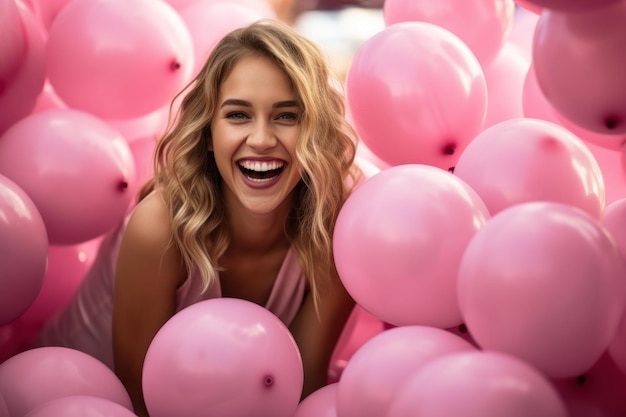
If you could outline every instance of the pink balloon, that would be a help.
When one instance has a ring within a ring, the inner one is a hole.
[[[469,351],[465,352],[450,353],[428,363],[414,372],[397,392],[386,417],[410,417],[417,416],[440,417],[454,416],[475,417],[568,417],[567,409],[556,390],[546,378],[530,365],[514,357],[496,352]]]
[[[530,63],[523,55],[519,48],[509,43],[504,44],[499,53],[490,64],[484,67],[484,73],[486,80],[488,95],[488,104],[485,122],[483,130],[498,123],[511,119],[519,118],[523,117],[522,94],[527,71]]]
[[[487,94],[484,74],[474,54],[456,35],[436,25],[423,22],[402,22],[387,27],[363,43],[353,58],[346,80],[347,100],[355,126],[361,138],[371,151],[390,165],[413,163],[433,165],[445,169],[454,166],[459,154],[467,144],[483,127],[487,105]]]
[[[0,228],[0,301],[0,326],[11,322],[29,308],[41,290],[46,272],[48,255],[48,238],[43,220],[37,208],[29,196],[16,184],[7,177],[0,175]]]
[[[387,26],[401,22],[425,22],[437,25],[455,34],[467,45],[482,65],[487,65],[498,55],[513,24],[515,13],[515,3],[511,0],[439,0],[435,2],[431,0],[386,0],[383,5],[384,21]]]
[[[200,0],[192,3],[183,8],[179,12],[191,34],[194,46],[194,74],[198,73],[216,44],[224,35],[233,30],[247,25],[262,18],[268,18],[273,15],[263,15],[258,11],[239,2],[230,2],[211,0]]]
[[[45,36],[40,24],[31,11],[20,2],[15,2],[21,16],[25,39],[25,54],[18,69],[9,82],[4,85],[0,85],[0,136],[4,133],[9,127],[30,113],[36,105],[37,99],[43,88],[46,73],[44,51],[45,53]]]
[[[132,405],[129,397],[124,387],[111,369],[91,356],[79,351],[62,347],[44,347],[32,349],[11,357],[0,366],[0,388],[11,416],[23,416],[38,407],[54,399],[75,395],[84,395],[100,397],[114,402],[132,411]]]
[[[303,370],[299,350],[289,331],[281,321],[268,310],[258,305],[241,299],[227,298],[218,298],[199,302],[180,311],[161,328],[151,343],[144,362],[143,375],[143,390],[145,402],[151,417],[185,417],[213,415],[235,417],[259,416],[292,417],[298,404],[303,386]]]
[[[337,391],[338,383],[332,383],[319,389],[312,393],[301,402],[299,404],[293,417],[337,417]]]
[[[81,244],[64,246],[50,246],[48,253],[48,267],[41,290],[32,304],[19,318],[21,323],[27,323],[41,327],[56,313],[65,308],[78,289],[87,271],[95,259],[100,239],[95,239]]]
[[[607,205],[605,213],[602,222],[603,225],[614,239],[617,246],[626,260],[626,198],[621,198]]]
[[[519,357],[537,368],[547,376],[556,378],[577,376],[587,371],[600,357],[616,334],[626,301],[625,270],[624,260],[610,235],[600,223],[581,210],[564,204],[548,202],[519,203],[493,216],[469,243],[460,265],[458,281],[459,304],[467,325],[478,344],[485,349],[502,351]]]
[[[517,47],[521,54],[529,63],[532,59],[532,46],[534,33],[539,16],[533,12],[523,9],[517,9],[513,26],[507,38],[507,44]]]
[[[42,23],[45,29],[48,30],[55,19],[59,13],[71,0],[27,0],[24,2],[28,3],[39,19]]]
[[[571,122],[588,130],[605,134],[626,134],[626,104],[623,98],[626,96],[626,79],[623,75],[626,71],[626,56],[622,52],[626,37],[626,1],[614,3],[614,5],[600,7],[581,13],[568,13],[546,10],[541,16],[536,27],[533,46],[533,61],[538,83],[546,98],[559,113]]]
[[[522,103],[525,116],[531,118],[538,118],[556,123],[566,128],[589,144],[592,144],[613,150],[620,150],[622,146],[626,141],[626,134],[607,134],[590,131],[575,124],[569,121],[559,114],[545,97],[539,86],[533,64],[532,64],[527,73],[523,88],[522,97]]]
[[[0,0],[0,28],[2,28],[2,37],[0,37],[0,95],[11,81],[24,61],[28,44],[22,21],[22,17],[15,0]]]
[[[462,323],[456,296],[456,279],[459,262],[469,240],[486,222],[489,215],[484,204],[473,190],[462,181],[448,172],[432,166],[415,164],[395,166],[380,172],[359,185],[343,206],[335,226],[333,246],[337,269],[343,284],[359,305],[371,314],[388,323],[396,325],[418,324],[446,328]]]
[[[413,372],[436,358],[455,352],[476,350],[473,346],[464,340],[443,329],[423,326],[402,326],[387,330],[375,336],[365,343],[354,355],[348,363],[338,383],[336,405],[338,417],[358,416],[363,417],[378,417],[386,415],[396,393]]]
[[[113,401],[106,399],[92,396],[82,395],[74,395],[52,400],[40,406],[28,413],[25,417],[123,417],[137,417],[134,413],[128,409]]]
[[[608,149],[604,147],[598,146],[592,143],[586,142],[587,146],[594,156],[602,172],[605,184],[606,200],[606,205],[626,197],[626,176],[625,167],[622,160],[624,158],[626,149],[622,151]],[[606,208],[605,215],[606,217]]]
[[[80,111],[69,110],[53,110],[37,113],[20,120],[0,138],[0,172],[14,181],[32,198],[43,218],[51,245],[70,245],[84,242],[102,235],[120,222],[124,217],[134,196],[135,182],[135,169],[132,154],[126,141],[120,134],[99,118]]]
[[[132,144],[136,140],[140,140],[147,137],[152,137],[152,141],[160,138],[164,133],[167,127],[169,112],[169,106],[165,106],[145,115],[128,119],[110,119],[105,121],[122,134],[127,141]]]
[[[518,6],[522,8],[535,14],[540,15],[544,8],[536,4],[531,0],[514,0],[517,6]]]
[[[607,6],[614,5],[622,0],[516,0],[516,3],[531,10],[535,10],[538,14],[544,9],[558,10],[564,12],[592,12],[596,9],[600,9]]]
[[[133,155],[134,162],[136,169],[136,178],[137,184],[141,186],[150,178],[151,178],[154,172],[153,161],[153,157],[157,142],[157,140],[153,137],[148,136],[148,137],[137,139],[130,143],[130,149]]]
[[[459,158],[454,173],[476,191],[493,215],[515,204],[534,201],[548,201],[566,204],[578,207],[597,219],[601,219],[605,209],[605,190],[602,172],[593,155],[584,142],[563,127],[543,120],[526,118],[519,118],[501,122],[483,131],[472,141]]]
[[[73,108],[87,111],[103,118],[112,119],[132,118],[150,113],[169,103],[175,94],[189,81],[193,68],[193,44],[188,30],[179,14],[165,2],[149,0],[73,0],[59,12],[50,28],[46,53],[47,69],[50,82],[61,99]]]
[[[616,335],[612,340],[609,346],[607,351],[611,358],[614,362],[622,374],[626,376],[626,319],[622,318],[622,320]]]
[[[48,81],[46,81],[41,92],[38,97],[34,109],[33,107],[32,113],[36,113],[41,112],[46,110],[57,109],[67,109],[67,105],[60,99]]]

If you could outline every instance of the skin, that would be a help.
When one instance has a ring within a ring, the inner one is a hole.
[[[223,296],[242,298],[262,305],[266,303],[279,270],[290,245],[284,233],[284,223],[293,203],[293,190],[301,178],[294,151],[300,130],[299,119],[300,109],[286,73],[264,57],[252,56],[241,60],[221,86],[219,108],[211,126],[212,143],[208,152],[213,152],[224,184],[224,196],[229,213],[232,242],[221,262],[227,270],[219,273]],[[113,336],[115,371],[129,392],[138,416],[148,416],[141,392],[141,369],[148,347],[158,330],[175,312],[175,296],[177,288],[185,281],[187,274],[179,250],[169,244],[171,235],[167,210],[158,190],[140,202],[132,214],[122,241],[116,272],[113,317]],[[324,288],[319,309],[315,310],[312,295],[307,293],[290,329],[301,351],[305,375],[303,398],[327,383],[327,370],[334,347],[354,304],[341,284],[337,282]],[[244,161],[277,163],[283,167],[279,177],[268,186],[260,188],[245,177],[240,167]]]

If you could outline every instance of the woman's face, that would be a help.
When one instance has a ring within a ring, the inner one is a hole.
[[[210,149],[214,154],[217,166],[223,180],[227,204],[230,209],[242,209],[257,214],[274,213],[279,207],[288,210],[293,201],[289,197],[301,178],[300,171],[295,155],[296,143],[299,137],[301,110],[289,79],[282,69],[265,57],[249,56],[238,62],[220,88],[216,113],[211,125],[212,141]]]

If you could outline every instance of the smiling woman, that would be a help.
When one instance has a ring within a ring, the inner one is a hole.
[[[344,116],[344,103],[333,81],[323,53],[311,42],[288,25],[274,21],[260,21],[226,35],[215,48],[200,72],[180,95],[182,99],[175,121],[158,144],[155,154],[155,175],[141,191],[138,204],[120,227],[103,241],[98,257],[70,306],[46,326],[37,343],[71,347],[87,352],[113,368],[129,392],[137,415],[148,416],[142,394],[142,365],[148,348],[159,329],[181,309],[203,300],[220,297],[240,298],[264,306],[287,325],[300,350],[304,371],[303,397],[326,384],[330,356],[354,304],[338,277],[333,260],[332,239],[336,218],[354,182],[356,137]]]

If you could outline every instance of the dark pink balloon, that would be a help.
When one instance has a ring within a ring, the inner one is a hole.
[[[4,133],[9,127],[32,112],[35,106],[39,95],[43,89],[46,74],[45,61],[45,48],[46,42],[45,35],[40,23],[31,10],[19,2],[15,2],[21,17],[24,32],[25,54],[22,58],[21,62],[10,80],[6,80],[5,84],[0,86],[0,136]],[[3,56],[0,61],[4,60]]]
[[[582,13],[567,13],[548,10],[542,13],[536,27],[533,46],[533,62],[538,83],[546,98],[559,113],[571,122],[585,129],[604,134],[626,134],[626,77],[626,56],[623,52],[623,47],[626,42],[626,2],[621,1],[609,6],[596,8]]]
[[[434,24],[450,31],[460,38],[470,49],[483,66],[488,65],[499,53],[513,24],[515,13],[513,0],[438,0],[434,2],[430,0],[386,0],[383,5],[384,19],[387,26],[402,22],[425,22]]]
[[[299,350],[288,328],[269,310],[246,300],[231,298],[217,298],[198,302],[180,311],[161,328],[151,343],[144,361],[143,376],[143,391],[146,405],[151,417],[197,417],[210,415],[236,417],[260,416],[283,417],[292,417],[299,402],[303,384],[303,369]]]
[[[0,0],[0,28],[2,28],[2,35],[0,39],[0,96],[21,66],[25,56],[28,44],[22,21],[21,13],[15,0]]]
[[[373,153],[390,165],[411,163],[426,164],[445,169],[454,166],[459,154],[473,137],[483,128],[487,106],[487,94],[484,74],[474,54],[457,36],[439,26],[423,22],[402,22],[387,27],[364,42],[356,53],[347,74],[346,84],[347,100],[354,124],[362,140]]]
[[[526,361],[546,375],[555,378],[575,377],[588,371],[606,350],[615,335],[624,310],[626,284],[623,279],[626,272],[623,256],[608,232],[599,222],[580,209],[565,204],[548,202],[533,202],[514,205],[493,216],[468,244],[459,269],[458,282],[459,303],[466,324],[477,343],[484,349],[506,352]]]
[[[136,117],[150,113],[169,103],[175,94],[189,81],[194,65],[192,40],[184,22],[176,10],[163,1],[143,0],[72,0],[58,14],[50,27],[46,53],[46,61],[49,80],[60,98],[70,107],[86,111],[107,119]]]
[[[48,238],[43,219],[31,198],[15,182],[0,174],[0,327],[13,321],[31,306],[41,290],[46,272],[48,256]]]
[[[0,366],[0,388],[11,416],[23,416],[40,406],[55,399],[73,395],[83,395],[100,397],[114,402],[130,410],[133,408],[130,399],[123,385],[111,369],[91,356],[77,350],[61,347],[43,347],[33,349],[17,354],[9,359]]]
[[[442,169],[427,165],[408,164],[391,167],[369,178],[359,185],[343,206],[335,226],[333,246],[338,273],[347,290],[362,308],[383,321],[396,325],[418,324],[446,328],[462,323],[457,301],[456,288],[458,264],[468,242],[486,222],[490,214],[474,190],[457,177]]]
[[[600,9],[607,6],[614,5],[622,0],[515,0],[520,6],[539,14],[545,9],[550,10],[555,10],[565,12],[592,12],[596,9]]]
[[[30,196],[37,207],[45,223],[51,245],[70,245],[84,242],[100,236],[118,224],[125,216],[135,193],[135,168],[132,154],[126,141],[121,134],[97,117],[78,110],[63,109],[45,111],[28,116],[11,127],[0,139],[0,173],[12,179]]]

